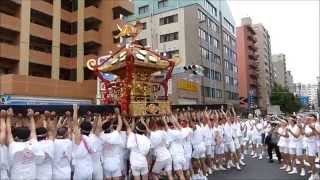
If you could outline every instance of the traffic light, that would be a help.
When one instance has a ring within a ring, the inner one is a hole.
[[[193,64],[191,65],[185,66],[183,67],[185,71],[192,71],[193,74],[203,76],[203,74],[204,68],[202,66]]]

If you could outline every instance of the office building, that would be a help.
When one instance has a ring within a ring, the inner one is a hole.
[[[296,83],[295,86],[295,93],[297,96],[304,97],[308,97],[309,102],[309,106],[313,106],[316,109],[320,108],[319,107],[318,91],[318,84],[308,84]]]
[[[256,105],[258,105],[257,98],[257,94],[258,84],[257,80],[258,76],[258,61],[257,49],[256,45],[257,39],[255,36],[256,34],[252,26],[252,21],[250,17],[242,18],[241,26],[237,27],[237,58],[239,66],[239,79],[242,79],[239,83],[240,105],[245,109],[252,109]]]
[[[118,39],[113,39],[113,35],[117,33],[117,29],[116,24],[122,24],[121,17],[131,15],[133,11],[133,3],[128,0],[14,0],[0,0],[0,91],[2,96],[10,96],[9,99],[22,98],[20,99],[47,100],[52,100],[64,102],[71,101],[76,101],[88,103],[92,103],[96,96],[96,79],[94,74],[86,68],[86,60],[107,54],[111,50],[115,50]]]
[[[259,109],[263,112],[267,112],[267,107],[271,106],[270,102],[270,98],[272,90],[273,84],[272,74],[271,53],[271,45],[270,36],[267,29],[261,24],[259,23],[257,24],[253,24],[252,26],[256,34],[257,42],[256,41],[257,52],[258,58],[257,56],[258,66],[258,79],[257,77],[258,87],[257,95],[258,99],[258,105]]]
[[[138,37],[141,44],[157,49],[161,53],[165,53],[170,56],[178,55],[183,60],[175,70],[174,75],[169,87],[169,93],[173,104],[207,104],[220,103],[239,104],[238,70],[236,56],[236,52],[235,23],[230,10],[226,1],[207,0],[199,1],[171,0],[147,0],[143,1],[135,0],[135,15],[128,17],[128,21],[133,23],[138,18],[144,25],[144,29]],[[182,67],[193,64],[204,66],[204,77],[183,72]]]
[[[275,83],[278,85],[283,86],[281,87],[286,88],[287,83],[286,74],[286,58],[284,54],[274,54],[276,55],[272,55],[272,62],[275,74],[274,73]]]
[[[291,75],[291,71],[286,71],[286,85],[285,87],[290,91],[288,92],[294,93],[295,91],[294,83],[292,73]]]

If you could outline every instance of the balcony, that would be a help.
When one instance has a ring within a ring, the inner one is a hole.
[[[248,35],[247,37],[249,41],[250,40],[252,43],[256,43],[257,40],[255,36],[251,34],[252,35]]]
[[[84,14],[85,18],[93,17],[100,20],[100,9],[99,9],[94,6],[88,6],[90,7],[86,7],[84,11]]]
[[[92,100],[95,99],[96,91],[96,80],[87,80],[80,83],[71,81],[57,80],[46,78],[29,76],[9,74],[0,76],[0,82],[1,86],[0,88],[0,92],[7,94],[27,96],[55,97],[72,98],[88,99]]]
[[[257,47],[253,44],[255,43],[249,42],[248,43],[248,48],[252,50],[252,51],[256,51],[257,49]]]
[[[60,59],[60,68],[69,69],[76,69],[76,58],[70,58],[61,56]]]
[[[47,2],[41,0],[37,0],[37,1],[32,0],[31,3],[31,8],[37,10],[41,12],[52,16],[53,14],[53,5]]]
[[[253,78],[249,78],[249,86],[252,87],[256,87],[254,88],[258,87],[257,83],[257,79]]]
[[[77,35],[75,34],[72,35],[61,32],[60,35],[60,39],[61,43],[68,45],[72,45],[77,44]]]
[[[258,62],[254,60],[250,60],[249,58],[249,66],[254,69],[257,69],[258,66]]]
[[[19,46],[13,45],[8,44],[0,42],[0,57],[9,59],[20,60],[19,53],[20,55],[19,50]]]
[[[258,60],[259,55],[254,51],[250,50],[249,49],[248,54],[249,59],[256,60]]]
[[[254,35],[256,34],[254,30],[251,26],[252,25],[248,25],[246,26],[248,31]]]
[[[15,31],[20,32],[20,19],[14,16],[11,16],[0,12],[0,27],[1,27]]]
[[[74,12],[70,12],[66,10],[62,9],[61,10],[61,19],[65,20],[63,21],[72,22],[70,23],[77,21],[77,11]]]
[[[52,62],[52,55],[49,53],[47,53],[43,52],[30,49],[30,55],[29,53],[30,61],[30,62],[38,64],[51,66]]]
[[[84,42],[95,42],[99,44],[101,44],[101,37],[99,32],[94,30],[88,30],[90,31],[85,31],[84,36]]]
[[[259,76],[256,75],[258,74],[256,70],[257,69],[248,69],[248,73],[250,77],[255,79]]]
[[[34,23],[30,23],[30,31],[31,35],[42,38],[42,39],[46,39],[47,40],[52,41],[52,29],[48,28],[49,27],[42,26]]]

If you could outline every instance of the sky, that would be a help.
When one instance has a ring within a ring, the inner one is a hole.
[[[291,70],[293,76],[294,82],[311,83],[317,83],[316,77],[319,76],[320,65],[319,64],[320,59],[319,54],[320,47],[319,46],[320,37],[319,24],[319,5],[320,7],[319,0],[229,0],[228,2],[236,22],[237,26],[241,24],[241,18],[250,16],[254,24],[255,23],[262,23],[269,32],[271,39],[271,48],[272,54],[283,53],[286,55],[287,70]]]

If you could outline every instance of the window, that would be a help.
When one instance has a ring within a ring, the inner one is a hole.
[[[213,38],[213,46],[218,49],[219,49],[219,43],[217,39]]]
[[[224,46],[224,52],[227,56],[228,52],[228,47],[226,46]]]
[[[63,32],[69,34],[76,34],[77,32],[77,22],[70,23],[66,21],[62,20],[60,21],[61,23],[60,28],[61,32]]]
[[[218,32],[218,27],[216,23],[211,20],[209,20],[209,24],[208,25],[211,30],[215,32]]]
[[[158,7],[159,9],[163,8],[168,7],[168,0],[161,0],[159,1],[158,2]]]
[[[237,88],[238,84],[238,80],[236,79],[234,79],[234,86],[236,86]]]
[[[210,72],[209,68],[205,67],[202,68],[204,68],[203,73],[205,77],[210,78]]]
[[[199,38],[205,41],[208,41],[208,34],[203,30],[199,28],[198,32]]]
[[[223,30],[223,35],[224,41],[230,43],[231,38],[229,34],[228,34],[224,31]]]
[[[208,12],[212,15],[217,16],[217,9],[207,0],[204,2],[204,5]]]
[[[231,31],[233,34],[234,32],[234,27],[225,17],[224,20],[224,24],[226,25],[227,29]]]
[[[178,22],[178,15],[176,14],[174,15],[169,16],[161,18],[160,19],[159,24],[162,25],[168,24],[176,22]]]
[[[200,47],[201,55],[201,60],[205,60],[209,61],[209,51],[207,49]]]
[[[235,40],[231,38],[231,46],[235,48],[236,46],[236,41]]]
[[[215,71],[214,72],[214,79],[220,81],[221,81],[222,77],[221,79],[221,72]]]
[[[228,84],[230,83],[229,75],[228,77],[226,74],[225,79],[225,83]]]
[[[165,35],[160,35],[160,43],[167,42],[175,40],[178,40],[178,32],[173,32],[175,33],[163,34]]]
[[[221,59],[218,55],[214,54],[214,62],[217,64],[221,64],[221,62],[222,64]]]
[[[200,10],[198,10],[198,19],[201,21],[205,21],[206,20],[206,16],[205,13],[204,13]]]
[[[210,88],[211,87],[203,87],[203,94],[205,97],[209,97],[210,93],[211,95]]]
[[[146,6],[139,7],[139,11],[138,9],[139,15],[143,14],[148,13],[149,10],[149,6],[148,5],[144,5]]]
[[[211,88],[211,97],[214,98],[215,98],[215,88]]]
[[[215,90],[216,94],[216,98],[222,98],[222,90],[221,89],[217,89]]]
[[[147,29],[147,23],[145,22],[142,23],[142,28],[143,30]]]
[[[145,46],[147,45],[147,39],[146,38],[144,39],[140,39],[139,42],[140,45]]]

